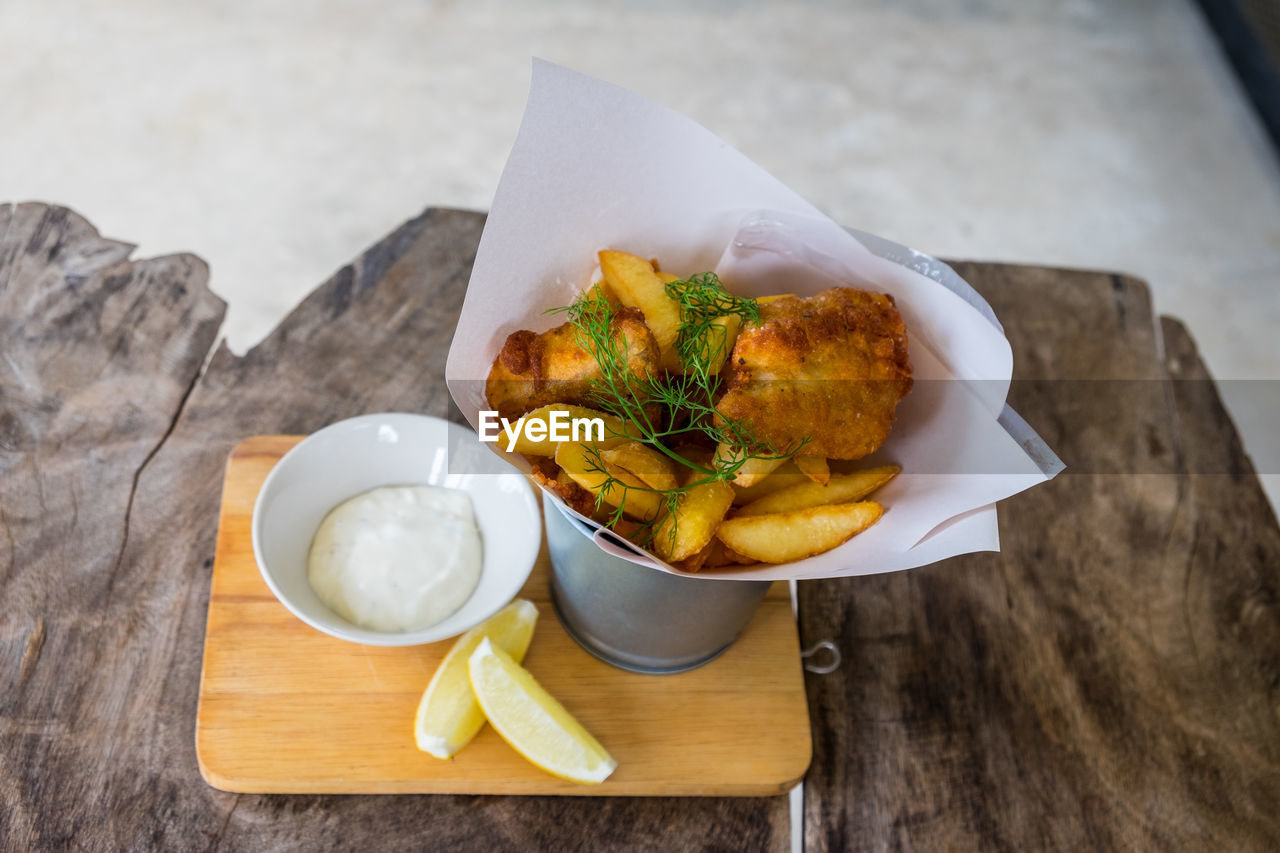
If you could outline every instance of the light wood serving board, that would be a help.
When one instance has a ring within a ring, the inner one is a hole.
[[[420,695],[452,641],[408,648],[362,646],[328,637],[298,620],[277,601],[260,576],[252,550],[250,524],[255,497],[272,466],[301,436],[259,436],[246,439],[231,452],[226,470],[210,599],[196,727],[197,755],[202,776],[217,789],[249,793],[407,793],[710,796],[757,796],[784,793],[799,781],[810,761],[811,739],[797,632],[786,583],[776,583],[737,642],[719,658],[694,671],[666,676],[641,675],[614,668],[589,655],[564,632],[550,604],[546,545],[520,595],[536,603],[541,616],[524,664],[609,750],[620,766],[603,785],[585,786],[559,780],[526,762],[488,726],[450,762],[418,751],[411,728]]]

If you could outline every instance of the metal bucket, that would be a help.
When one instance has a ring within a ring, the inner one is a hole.
[[[593,530],[567,514],[556,501],[543,500],[544,520],[552,566],[551,591],[556,612],[569,634],[590,653],[613,666],[642,673],[667,674],[689,670],[705,664],[726,650],[749,622],[772,583],[768,581],[711,580],[673,575],[635,564],[601,550],[592,539]]]

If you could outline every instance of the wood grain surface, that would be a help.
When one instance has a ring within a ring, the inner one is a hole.
[[[797,631],[787,583],[777,581],[736,643],[714,661],[688,672],[660,677],[627,672],[598,661],[566,634],[550,604],[549,563],[545,545],[520,596],[538,606],[539,620],[524,666],[611,752],[619,766],[602,785],[580,785],[555,778],[525,761],[488,726],[450,762],[421,753],[412,742],[412,722],[420,695],[453,641],[413,647],[370,647],[337,640],[308,627],[280,604],[263,581],[254,558],[250,528],[254,501],[269,470],[301,436],[258,436],[241,441],[232,452],[224,481],[196,726],[197,755],[204,778],[222,790],[261,793],[458,793],[599,796],[770,796],[793,788],[809,764],[811,739]]]
[[[0,593],[0,836],[8,849],[481,849],[782,850],[788,847],[787,799],[234,795],[207,787],[196,770],[194,722],[220,488],[226,455],[247,434],[304,433],[351,414],[392,409],[447,415],[444,358],[484,217],[435,209],[411,220],[313,293],[265,342],[240,359],[220,347],[199,373],[223,309],[205,288],[205,267],[191,256],[129,262],[129,250],[62,208],[0,205]],[[1280,534],[1236,437],[1183,330],[1166,321],[1163,342],[1141,283],[1107,274],[966,263],[959,270],[995,307],[1014,346],[1018,377],[1010,400],[1071,466],[1059,479],[1001,504],[1003,550],[897,575],[801,583],[801,640],[834,639],[846,663],[830,676],[807,676],[815,760],[805,780],[805,847],[811,850],[1274,849],[1280,846],[1280,618],[1277,613]]]
[[[399,849],[482,850],[786,850],[790,841],[787,798],[617,798],[450,796],[243,795],[217,791],[200,779],[195,752],[195,715],[220,493],[227,454],[249,434],[309,433],[335,420],[366,412],[399,410],[446,416],[451,404],[442,380],[446,353],[484,220],[480,214],[432,209],[406,223],[312,293],[263,343],[239,358],[220,345],[193,386],[223,307],[207,292],[205,267],[192,257],[125,263],[129,247],[101,239],[86,221],[64,209],[25,204],[0,221],[4,333],[21,376],[1,358],[4,515],[0,549],[4,601],[0,698],[0,837],[10,849],[302,850]]]
[[[802,643],[836,635],[846,663],[836,674],[808,682],[814,725],[814,763],[806,780],[805,850],[1274,850],[1280,846],[1280,620],[1275,597],[1280,578],[1280,530],[1185,329],[1165,320],[1163,346],[1143,283],[1108,274],[966,264],[957,269],[991,301],[1014,347],[1015,383],[1009,400],[1063,458],[1069,468],[1053,481],[1000,504],[1001,553],[970,555],[907,573],[800,584]]]

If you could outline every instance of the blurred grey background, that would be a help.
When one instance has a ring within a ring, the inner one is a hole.
[[[139,243],[138,256],[193,250],[211,263],[213,289],[231,303],[224,334],[237,352],[253,345],[309,290],[379,237],[429,204],[486,209],[518,125],[535,55],[623,85],[695,118],[840,221],[944,257],[1114,269],[1148,280],[1158,309],[1187,321],[1213,373],[1223,379],[1280,379],[1280,173],[1275,152],[1194,0],[869,0],[865,2],[498,2],[220,0],[192,5],[148,0],[0,0],[0,199],[53,201],[76,208],[108,235]],[[1274,400],[1239,392],[1229,402],[1256,459],[1271,473],[1279,456]]]

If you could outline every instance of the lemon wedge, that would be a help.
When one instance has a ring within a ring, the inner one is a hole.
[[[522,667],[509,655],[484,638],[469,658],[470,679],[474,694],[490,723],[513,748],[532,763],[558,777],[585,784],[599,784],[613,772],[618,764],[589,732]]]
[[[469,742],[485,723],[485,717],[473,694],[468,667],[469,657],[486,637],[517,661],[522,660],[531,640],[538,613],[537,608],[531,601],[516,599],[487,620],[459,637],[443,659],[420,700],[415,719],[415,737],[418,748],[438,758],[448,759]]]

